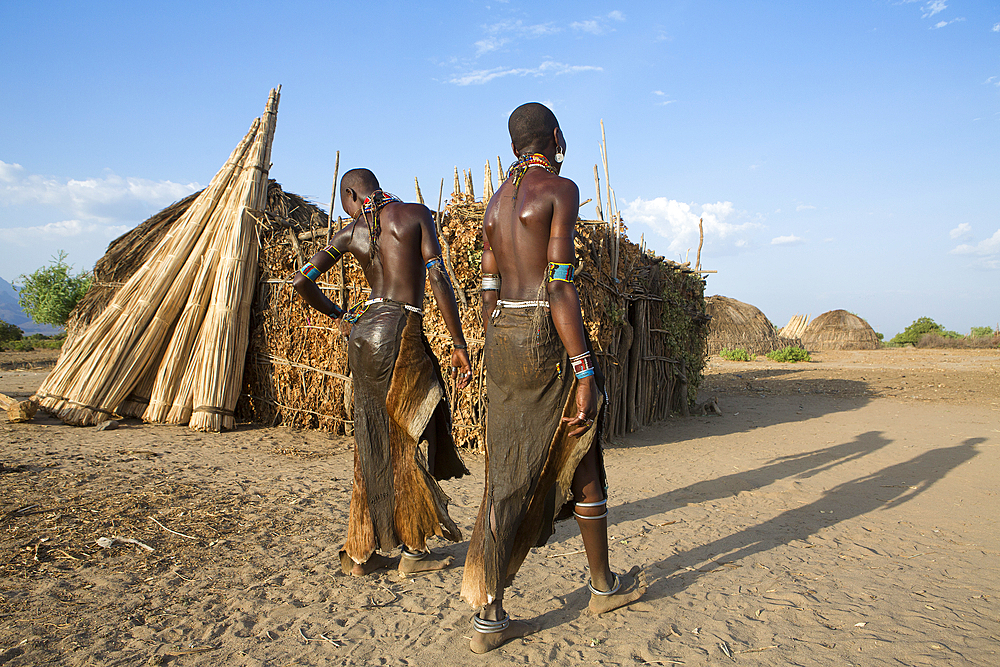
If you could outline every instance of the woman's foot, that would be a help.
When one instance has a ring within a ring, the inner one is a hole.
[[[386,567],[392,563],[391,559],[374,552],[364,563],[356,563],[348,556],[343,551],[341,555],[342,569],[345,574],[350,574],[357,577],[365,576],[373,572]]]
[[[421,552],[415,557],[405,550],[400,559],[398,570],[400,574],[407,575],[425,573],[444,569],[453,562],[452,556],[435,554],[432,552]]]
[[[615,584],[610,591],[605,592],[597,590],[590,586],[592,594],[588,607],[589,613],[596,616],[627,605],[639,599],[646,590],[645,573],[636,565],[627,573],[615,576]]]
[[[470,643],[471,651],[478,654],[483,654],[493,650],[513,639],[529,635],[534,631],[533,627],[524,622],[512,620],[507,614],[502,621],[484,621],[477,613],[474,617],[474,633]]]

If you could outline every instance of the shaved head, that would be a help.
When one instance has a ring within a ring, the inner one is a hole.
[[[511,113],[508,124],[510,136],[516,152],[520,154],[543,151],[550,141],[554,141],[553,132],[558,126],[558,122],[552,111],[540,103],[533,102],[521,105]]]
[[[364,168],[356,168],[345,173],[341,181],[341,193],[342,199],[348,188],[352,189],[359,195],[363,197],[380,188],[379,182],[373,172]]]

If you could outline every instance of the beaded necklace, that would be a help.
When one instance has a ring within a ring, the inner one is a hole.
[[[378,239],[380,232],[380,227],[378,213],[385,206],[390,203],[401,202],[400,198],[393,195],[382,190],[375,190],[371,195],[364,200],[361,213],[365,219],[369,232],[371,243],[371,251],[373,260],[377,255],[378,251]]]
[[[514,197],[516,198],[520,182],[525,173],[532,167],[539,167],[548,171],[553,174],[557,174],[555,170],[551,165],[545,156],[539,153],[522,155],[508,170],[507,179],[514,177]]]

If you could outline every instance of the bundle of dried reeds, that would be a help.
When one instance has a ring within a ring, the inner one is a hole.
[[[255,218],[251,211],[262,211],[267,201],[267,174],[270,163],[270,148],[275,126],[279,92],[274,90],[262,119],[261,141],[255,144],[246,177],[240,181],[238,218],[223,241],[210,304],[200,338],[203,342],[200,358],[195,359],[193,367],[196,371],[193,393],[194,406],[189,424],[192,429],[203,431],[229,430],[235,426],[234,412],[240,393],[249,330],[250,308],[256,284],[258,250]]]
[[[253,283],[256,267],[256,241],[235,243],[231,239],[253,237],[253,220],[247,221],[246,208],[263,207],[279,89],[271,92],[263,120],[257,120],[212,181],[170,226],[146,260],[115,293],[109,304],[61,354],[58,364],[37,392],[42,405],[70,424],[91,425],[118,411],[130,415],[146,414],[148,420],[163,421],[167,408],[184,387],[180,372],[192,364],[192,342],[198,336],[210,294],[207,288],[218,283],[216,273],[220,248],[225,248],[242,281],[235,292],[216,295],[215,303],[235,304],[234,332],[218,339],[238,370],[223,369],[221,375],[234,379],[238,388],[230,389],[218,382],[206,395],[210,405],[225,403],[231,411],[236,399],[226,397],[239,391],[248,315],[239,320],[250,294],[244,283]],[[233,425],[224,420],[219,423],[198,424],[198,428],[217,430]],[[220,325],[221,314],[214,321],[217,329],[230,325]],[[246,253],[237,258],[233,251]]]

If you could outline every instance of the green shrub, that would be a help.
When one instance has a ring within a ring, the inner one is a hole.
[[[0,343],[0,348],[9,351],[32,351],[34,348],[31,340],[16,340],[14,341],[9,341]]]
[[[733,349],[725,348],[720,351],[719,354],[722,358],[732,361],[741,361],[748,362],[754,360],[754,356],[742,348],[737,348]]]
[[[49,265],[41,268],[29,275],[21,275],[18,280],[18,300],[22,310],[38,323],[56,326],[64,326],[73,308],[89,289],[91,281],[88,273],[70,275],[71,266],[65,263],[66,253],[60,250]]]
[[[807,350],[799,347],[791,346],[787,347],[767,353],[766,357],[772,361],[793,363],[803,361],[810,361],[810,356]]]
[[[988,337],[994,335],[994,328],[987,326],[982,327],[972,327],[969,336],[972,337]]]
[[[23,332],[20,328],[13,324],[8,323],[0,319],[0,342],[21,340],[23,336]]]
[[[928,317],[921,317],[916,320],[902,332],[894,336],[888,343],[893,346],[908,345],[912,345],[916,346],[920,341],[921,337],[927,334],[932,333],[945,338],[961,338],[960,334],[952,331],[948,331]]]

